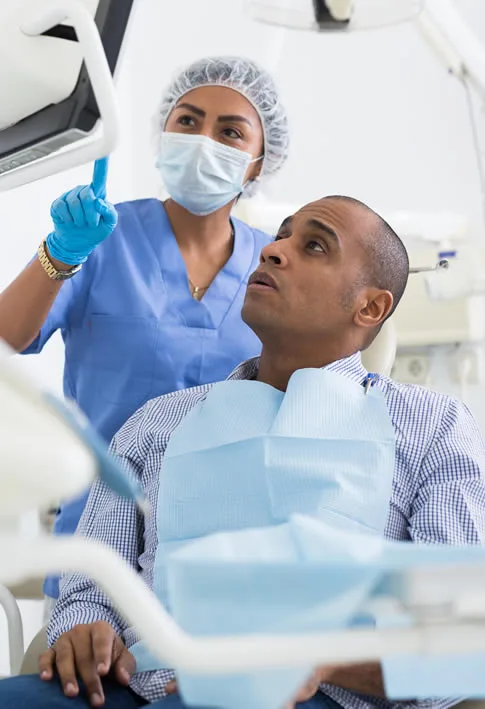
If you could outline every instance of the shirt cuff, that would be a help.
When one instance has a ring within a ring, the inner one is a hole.
[[[53,616],[47,627],[47,636],[48,646],[51,647],[55,644],[61,635],[70,631],[78,625],[90,624],[101,621],[108,623],[121,638],[124,629],[122,625],[118,622],[117,617],[107,608],[103,606],[83,605],[80,604],[75,606],[70,605],[68,610],[57,612],[54,610]]]

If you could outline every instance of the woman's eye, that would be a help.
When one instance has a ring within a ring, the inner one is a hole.
[[[194,118],[188,115],[184,115],[179,118],[178,121],[181,125],[188,126],[190,126],[194,125]]]
[[[224,135],[227,137],[234,139],[241,139],[242,135],[235,130],[231,128],[228,128],[224,130]]]

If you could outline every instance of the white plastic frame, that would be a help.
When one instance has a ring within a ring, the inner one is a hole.
[[[389,629],[355,629],[307,634],[271,635],[265,634],[219,637],[194,637],[183,631],[161,605],[138,574],[113,551],[105,546],[87,539],[42,537],[36,540],[26,540],[2,535],[0,539],[1,579],[4,583],[18,583],[27,576],[41,577],[48,573],[57,573],[61,570],[78,571],[91,577],[106,592],[129,625],[136,627],[148,649],[167,666],[198,674],[228,674],[247,671],[299,666],[376,660],[385,656],[400,654],[453,654],[461,650],[472,653],[485,651],[485,604],[482,591],[470,595],[470,588],[483,588],[485,570],[474,567],[461,575],[463,591],[473,609],[474,622],[467,622],[465,607],[460,609],[466,618],[452,615],[456,604],[448,603],[450,611],[446,624],[418,622],[412,627]],[[429,573],[421,582],[419,572],[416,576],[411,573],[409,577],[409,597],[418,601],[421,608],[436,601],[441,605],[445,599],[433,597],[437,587],[443,595],[443,575],[438,573],[434,585]],[[455,580],[451,593],[455,595],[461,591],[457,586],[456,570],[446,570]]]
[[[35,36],[58,24],[69,22],[74,27],[100,113],[101,130],[99,135],[89,137],[62,151],[56,152],[39,160],[6,173],[0,176],[0,191],[9,190],[51,175],[95,160],[111,153],[117,145],[120,133],[120,122],[118,105],[112,77],[98,30],[93,18],[85,5],[78,0],[52,0],[52,2],[37,9],[29,19],[22,25],[22,30],[25,34]]]
[[[19,673],[24,655],[24,638],[22,618],[18,604],[12,593],[5,587],[0,584],[0,604],[6,616],[8,637],[9,649],[10,675],[15,675]]]

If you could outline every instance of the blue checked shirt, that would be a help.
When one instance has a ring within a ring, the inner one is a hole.
[[[474,419],[465,405],[448,396],[416,386],[400,384],[379,375],[374,384],[384,392],[396,435],[396,461],[386,532],[388,538],[429,543],[474,544],[485,542],[485,446]],[[168,394],[150,401],[133,415],[113,439],[112,451],[138,475],[149,503],[149,511],[144,520],[133,503],[120,498],[100,482],[94,485],[77,533],[99,541],[113,548],[140,573],[149,587],[153,589],[153,570],[157,544],[156,505],[165,449],[172,433],[191,409],[208,394],[210,384]],[[49,643],[54,644],[60,635],[77,625],[103,620],[112,625],[130,648],[138,638],[136,634],[113,609],[109,600],[89,579],[79,573],[63,577],[60,597],[48,628]],[[453,704],[453,700],[394,702],[361,695],[333,686],[323,685],[320,689],[346,709],[395,709],[414,706],[443,709]],[[164,686],[175,674],[166,670],[134,674],[131,688],[150,703],[165,696]],[[358,353],[332,364],[328,368],[362,384],[367,375]],[[258,359],[241,364],[231,375],[230,379],[253,379],[257,373]]]

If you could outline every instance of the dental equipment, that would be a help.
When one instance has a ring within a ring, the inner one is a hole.
[[[391,25],[413,19],[422,11],[425,0],[393,0],[389,2],[385,0],[370,0],[247,0],[247,5],[250,15],[255,19],[270,24],[280,25],[284,27],[322,32],[347,31]]]
[[[133,6],[135,0],[14,0],[8,3],[4,0],[0,7],[0,153],[0,190],[7,190],[106,156],[114,150],[119,140],[120,119],[112,76],[117,66]]]
[[[445,258],[441,258],[435,266],[430,266],[410,267],[409,272],[411,274],[429,272],[435,272],[441,270],[447,270],[449,267],[449,261]]]

